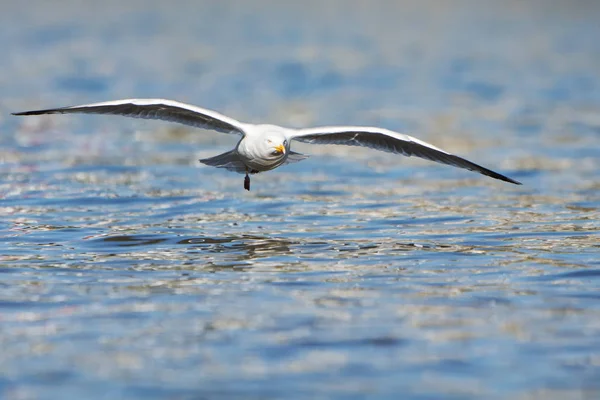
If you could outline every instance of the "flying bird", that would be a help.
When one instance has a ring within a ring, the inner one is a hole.
[[[472,171],[500,180],[519,185],[519,182],[438,148],[430,144],[410,136],[381,128],[373,127],[343,126],[331,126],[303,129],[293,129],[267,124],[253,124],[243,123],[214,111],[170,100],[158,99],[126,99],[75,106],[12,113],[19,116],[33,115],[78,113],[119,115],[137,118],[164,120],[216,131],[241,135],[241,138],[234,149],[214,157],[198,160],[207,165],[245,174],[244,189],[250,190],[250,174],[268,171],[283,165],[300,161],[309,157],[289,149],[292,141],[316,144],[330,144],[366,147],[391,153],[418,157]]]

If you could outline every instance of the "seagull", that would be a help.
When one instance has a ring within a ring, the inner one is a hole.
[[[250,190],[250,174],[268,171],[283,165],[298,162],[309,156],[292,151],[290,147],[292,141],[314,144],[329,144],[355,146],[360,146],[406,156],[413,156],[477,172],[490,177],[521,186],[521,183],[512,179],[408,135],[377,127],[343,126],[330,126],[302,129],[292,129],[270,124],[253,124],[243,123],[214,111],[171,100],[159,99],[125,99],[74,106],[12,113],[17,116],[77,113],[119,115],[136,118],[164,120],[219,132],[238,134],[241,138],[234,149],[214,157],[198,160],[203,164],[245,174],[244,189]]]

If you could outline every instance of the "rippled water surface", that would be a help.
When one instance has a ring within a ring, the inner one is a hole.
[[[4,399],[191,398],[437,398],[600,398],[600,64],[600,7],[593,1],[424,2],[388,1],[229,2],[177,1],[78,2],[56,0],[4,4],[0,21],[0,90],[0,397]],[[230,149],[237,138],[159,122],[88,116],[11,117],[9,112],[130,97],[172,98],[215,109],[247,122],[269,122],[294,127],[331,124],[374,125],[409,133],[524,182],[517,187],[462,170],[364,149],[299,145],[295,149],[311,155],[311,159],[254,177],[252,192],[243,191],[243,176],[201,165],[196,161]]]

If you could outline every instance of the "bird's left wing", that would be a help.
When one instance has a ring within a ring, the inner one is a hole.
[[[164,120],[206,129],[210,129],[225,133],[236,133],[244,135],[243,123],[214,111],[171,100],[159,99],[124,99],[76,106],[12,113],[19,116],[30,115],[76,113],[121,115],[136,118]]]
[[[333,144],[365,147],[406,156],[414,156],[449,165],[477,172],[496,179],[520,185],[521,183],[512,179],[440,149],[428,143],[407,135],[380,128],[362,127],[322,127],[296,130],[290,133],[290,139],[313,144]]]

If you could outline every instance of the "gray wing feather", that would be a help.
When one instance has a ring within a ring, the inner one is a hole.
[[[198,160],[203,164],[219,168],[224,168],[231,171],[244,174],[246,172],[246,168],[245,164],[241,161],[236,151],[234,150],[209,158]]]
[[[21,116],[28,115],[55,114],[78,113],[119,115],[136,118],[165,120],[201,128],[215,130],[219,132],[244,134],[243,124],[236,120],[225,116],[214,111],[170,100],[158,99],[127,99],[67,107],[21,112],[12,114]]]
[[[477,172],[496,179],[520,185],[521,183],[512,179],[462,158],[444,151],[430,144],[410,136],[379,128],[347,127],[324,127],[298,130],[292,135],[291,139],[306,143],[319,144],[330,144],[356,146],[360,146],[407,156],[414,156],[449,165]]]
[[[291,151],[289,151],[288,156],[286,160],[282,165],[286,165],[299,162],[305,159],[310,158],[308,157],[310,156],[299,153]]]

